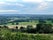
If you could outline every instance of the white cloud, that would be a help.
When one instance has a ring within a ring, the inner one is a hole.
[[[23,2],[42,2],[44,0],[23,0]]]
[[[12,2],[17,2],[17,0],[7,0],[5,1]]]
[[[6,5],[14,5],[23,7],[24,5],[20,3],[13,3],[15,4],[11,3],[7,3]]]
[[[0,2],[0,5],[7,4],[4,2]]]
[[[41,11],[46,9],[47,7],[48,9],[48,3],[46,2],[41,2],[37,8],[37,10]]]
[[[19,3],[16,3],[17,7],[18,6],[24,7],[24,5]]]
[[[23,2],[26,2],[37,3],[39,4],[37,8],[36,9],[39,11],[42,11],[48,8],[48,4],[50,3],[47,2],[53,1],[53,0],[23,0]],[[35,9],[35,8],[34,8],[34,9]]]
[[[11,3],[7,3],[4,5],[14,5],[22,7],[24,7],[24,5],[20,3],[13,3],[15,4]]]
[[[20,3],[10,3],[4,2],[0,2],[0,6],[3,5],[14,5],[18,6],[23,7],[24,5]]]
[[[45,0],[48,1],[53,1],[53,0]]]
[[[53,0],[22,0],[23,2],[27,2],[38,3],[46,1],[50,1],[48,2],[52,1],[53,1]]]
[[[14,5],[18,6],[23,7],[24,5],[20,3],[10,3],[4,2],[0,2],[0,6],[3,5]]]
[[[14,13],[15,12],[19,12],[16,10],[0,10],[0,12],[10,12]]]

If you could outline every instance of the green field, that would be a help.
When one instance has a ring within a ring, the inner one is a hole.
[[[38,20],[32,20],[34,21],[26,22],[19,22],[19,25],[34,25],[38,24]]]
[[[34,21],[25,22],[16,22],[18,23],[20,23],[17,25],[35,25],[39,23],[38,20],[32,20]],[[12,25],[12,23],[7,23],[7,25]],[[16,23],[15,21],[14,24],[15,26],[16,24]]]

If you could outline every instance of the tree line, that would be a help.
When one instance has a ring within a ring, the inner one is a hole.
[[[32,25],[27,25],[27,28],[21,26],[19,30],[18,27],[17,25],[15,29],[10,29],[11,31],[16,32],[20,31],[21,32],[34,33],[53,33],[53,25],[51,24],[46,24],[46,22],[44,21],[39,20],[39,23],[35,25],[37,26],[35,27],[34,29]],[[3,25],[5,26],[1,27],[0,25],[0,28],[3,28],[9,29],[8,26]]]

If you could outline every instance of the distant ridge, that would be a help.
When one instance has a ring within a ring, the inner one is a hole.
[[[37,16],[40,15],[45,16],[43,15],[49,16],[53,16],[52,14],[0,14],[0,16],[14,16],[23,15],[21,16],[27,15],[25,16],[29,15],[33,15]]]

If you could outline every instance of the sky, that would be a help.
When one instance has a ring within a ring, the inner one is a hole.
[[[0,14],[53,14],[53,0],[0,0]]]

